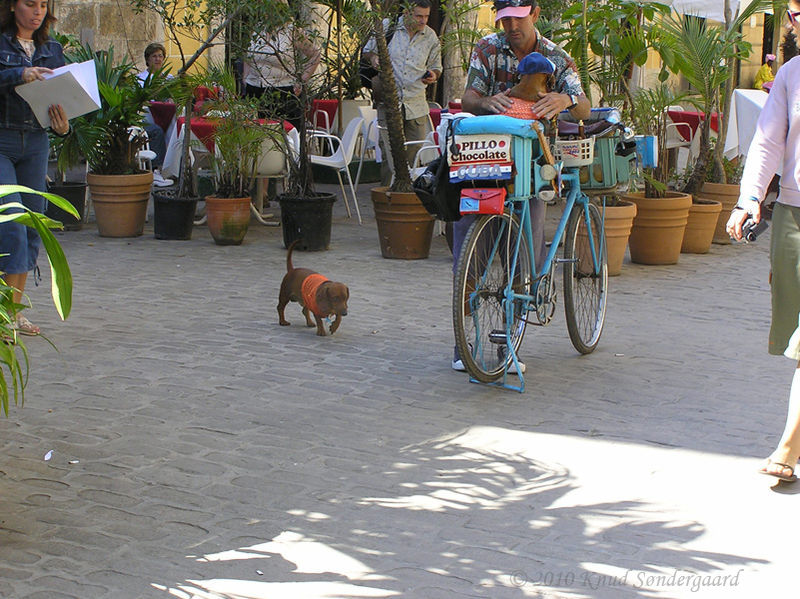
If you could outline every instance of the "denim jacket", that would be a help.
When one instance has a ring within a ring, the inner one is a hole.
[[[25,68],[34,66],[54,69],[65,64],[62,46],[52,38],[36,48],[32,60],[28,57],[13,33],[5,32],[0,35],[0,128],[5,128],[19,130],[42,130],[29,105],[16,92],[14,88],[22,82],[22,73]]]

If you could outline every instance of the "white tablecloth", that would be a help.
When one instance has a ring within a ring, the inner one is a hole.
[[[730,115],[725,146],[725,156],[730,159],[740,156],[745,156],[754,136],[759,115],[768,97],[766,92],[754,89],[735,89],[733,94],[730,111]]]

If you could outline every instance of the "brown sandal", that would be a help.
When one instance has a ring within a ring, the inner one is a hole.
[[[771,459],[767,459],[766,463],[759,469],[759,473],[775,477],[784,482],[795,482],[798,478],[794,473],[794,468],[793,468],[787,464],[773,461]],[[780,467],[781,471],[779,472],[773,472],[768,469],[773,465]],[[789,475],[783,474],[787,469],[790,473]]]

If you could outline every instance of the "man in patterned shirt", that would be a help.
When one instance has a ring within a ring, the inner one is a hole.
[[[554,91],[544,94],[534,107],[537,113],[548,119],[567,109],[575,119],[586,119],[590,117],[590,104],[583,91],[575,63],[567,53],[553,42],[541,36],[535,26],[540,14],[540,9],[535,0],[495,0],[496,17],[504,31],[488,35],[479,41],[472,53],[462,105],[463,110],[476,114],[501,114],[512,104],[506,93],[518,82],[517,66],[520,60],[532,52],[538,52],[556,64]]]
[[[553,91],[540,93],[540,99],[531,107],[542,119],[550,119],[566,109],[576,119],[588,119],[591,114],[591,106],[583,91],[575,63],[567,53],[553,42],[541,36],[535,26],[540,14],[540,8],[535,0],[495,0],[496,20],[500,22],[504,32],[490,34],[478,41],[472,53],[465,91],[462,100],[462,109],[473,114],[502,114],[514,103],[507,93],[520,79],[517,69],[520,61],[532,52],[538,52],[555,65]],[[530,204],[533,245],[535,252],[537,273],[542,266],[546,253],[544,226],[546,207],[539,198],[531,198]],[[466,233],[476,217],[472,215],[465,215],[453,224],[453,270],[454,274]],[[454,370],[465,371],[463,363],[455,348],[452,364]],[[507,372],[515,375],[516,369],[512,361]],[[519,368],[524,373],[527,365],[520,361]]]
[[[442,71],[440,42],[434,30],[427,25],[431,10],[431,0],[412,0],[398,22],[388,46],[403,115],[405,141],[419,141],[425,139],[431,125],[426,95],[426,87],[438,79]],[[393,169],[387,133],[385,109],[382,103],[378,103],[378,119],[381,126],[381,148],[386,158],[381,164],[381,184],[389,185]],[[371,39],[365,46],[363,55],[377,70],[379,66],[375,40]],[[409,145],[407,151],[407,157],[410,165],[420,145]],[[384,30],[391,26],[388,20],[384,20]]]

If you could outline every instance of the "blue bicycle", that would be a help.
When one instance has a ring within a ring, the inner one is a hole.
[[[519,365],[518,352],[528,324],[548,325],[554,316],[557,296],[556,265],[562,265],[565,316],[570,340],[579,353],[588,354],[596,348],[603,330],[608,290],[608,279],[603,214],[581,189],[581,167],[592,164],[594,137],[558,143],[551,159],[541,123],[501,117],[473,117],[454,123],[454,132],[457,136],[510,134],[515,174],[502,213],[480,215],[471,226],[464,241],[456,269],[453,298],[453,317],[456,346],[467,370],[475,380],[486,383],[502,380],[502,386],[524,391],[524,378],[518,367],[519,386],[508,384],[507,374],[511,364]],[[544,260],[537,259],[532,236],[530,200],[537,197],[547,200],[559,195],[560,184],[568,188],[562,216]]]

